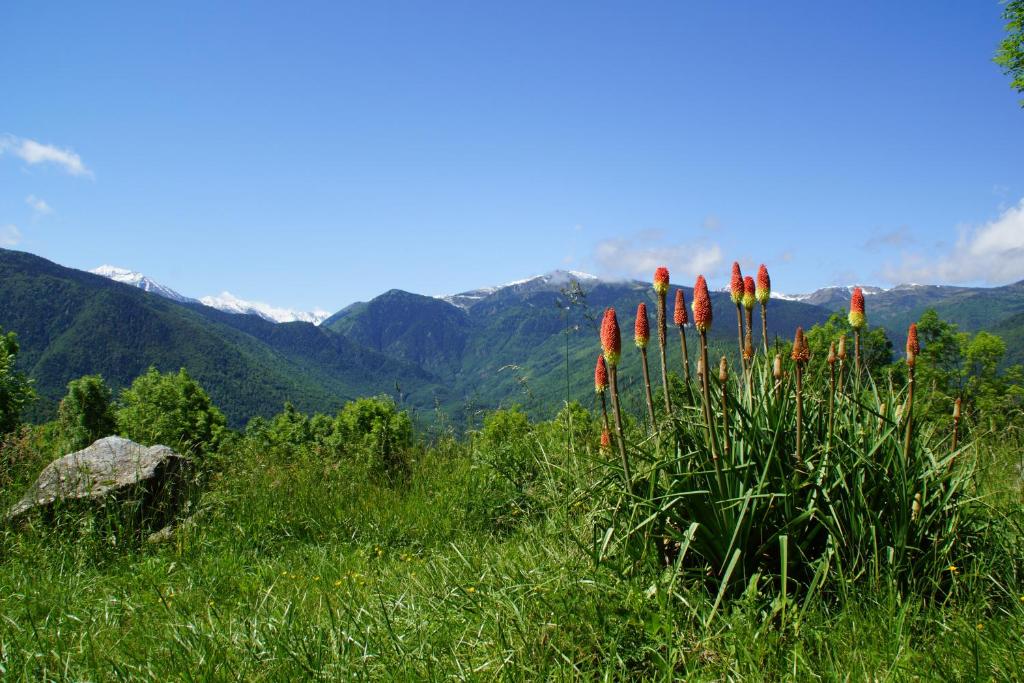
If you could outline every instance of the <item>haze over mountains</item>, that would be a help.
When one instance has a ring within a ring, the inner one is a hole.
[[[386,393],[423,415],[440,407],[456,421],[469,420],[479,410],[518,401],[529,410],[549,410],[567,397],[589,404],[593,399],[591,370],[598,350],[597,324],[605,306],[616,306],[624,332],[623,379],[628,395],[641,395],[628,387],[639,377],[638,354],[631,353],[629,333],[637,303],[646,300],[653,316],[654,295],[648,282],[605,280],[583,272],[559,271],[452,295],[429,296],[392,289],[366,302],[354,303],[329,316],[321,312],[307,316],[266,306],[258,307],[232,297],[192,299],[139,273],[105,266],[91,273],[63,267],[24,252],[0,250],[0,327],[17,332],[22,349],[18,364],[34,378],[41,397],[40,416],[50,414],[71,379],[98,372],[118,389],[152,365],[165,372],[185,367],[201,382],[236,427],[253,416],[274,414],[288,400],[304,411],[333,411],[351,397]],[[1024,282],[993,288],[906,285],[868,290],[868,324],[884,326],[898,349],[907,325],[930,307],[967,330],[991,329],[1009,338],[1024,338]],[[797,325],[811,326],[848,307],[849,288],[827,287],[805,295],[780,295],[770,304],[769,335],[788,339]],[[734,343],[733,306],[726,292],[711,293],[716,318],[711,343],[729,351]],[[677,333],[672,330],[669,367],[681,367]],[[1011,347],[1010,360],[1021,360],[1020,346]],[[682,287],[689,303],[692,290]]]

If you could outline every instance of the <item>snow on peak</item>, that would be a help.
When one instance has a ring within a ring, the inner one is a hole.
[[[138,272],[115,266],[103,265],[90,271],[91,273],[156,294],[169,299],[180,302],[189,302],[195,301],[180,294],[174,290],[159,283]]]
[[[256,315],[268,321],[277,323],[298,322],[306,322],[319,325],[330,316],[329,312],[318,309],[308,312],[298,311],[275,307],[266,303],[243,300],[224,290],[219,296],[205,296],[198,299],[202,304],[228,313],[248,315]]]
[[[199,299],[199,303],[228,313],[256,315],[268,321],[277,323],[301,321],[318,325],[331,316],[329,312],[318,309],[307,312],[275,307],[265,303],[245,301],[226,291],[218,296],[206,296]],[[139,272],[111,265],[103,265],[89,272],[182,303],[197,303],[196,299],[183,296],[174,290],[158,283]]]
[[[471,306],[479,301],[504,290],[511,289],[519,293],[537,291],[542,291],[546,289],[568,284],[573,281],[585,281],[593,285],[601,279],[596,276],[585,272],[571,270],[555,270],[547,273],[517,280],[494,286],[483,287],[452,295],[435,295],[435,297],[458,307],[468,310]]]

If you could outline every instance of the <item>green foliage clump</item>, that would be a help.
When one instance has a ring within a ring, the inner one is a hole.
[[[17,335],[13,332],[4,333],[0,328],[0,434],[5,434],[14,430],[20,422],[22,411],[36,398],[31,382],[23,373],[15,371],[14,367],[15,361],[20,349],[17,340]]]
[[[215,450],[226,429],[225,417],[198,383],[183,368],[177,373],[162,373],[151,367],[148,372],[140,376],[122,394],[116,416],[118,431],[128,438],[147,445],[162,444],[174,449],[199,455]]]
[[[335,419],[331,442],[340,447],[344,452],[364,460],[372,472],[394,479],[405,476],[409,472],[411,450],[413,445],[413,426],[409,413],[399,410],[391,397],[381,396],[373,398],[363,398],[347,403]]]
[[[112,392],[99,375],[88,375],[68,383],[68,392],[58,407],[58,427],[62,451],[71,452],[85,448],[98,439],[116,433],[116,421],[112,400]]]
[[[997,64],[1003,68],[1005,74],[1012,78],[1011,87],[1020,93],[1024,93],[1024,0],[1007,0],[1002,17],[1007,21],[1006,27],[1007,35],[1001,43],[994,60]],[[1024,99],[1020,104],[1024,108]]]
[[[511,408],[492,411],[484,419],[477,444],[477,449],[480,459],[519,490],[523,491],[537,475],[537,467],[529,439],[532,429],[529,419],[518,405]]]

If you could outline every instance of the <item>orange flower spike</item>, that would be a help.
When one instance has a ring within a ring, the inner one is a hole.
[[[608,307],[605,312],[601,328],[601,342],[605,361],[609,368],[616,368],[621,354],[621,335],[614,307]]]
[[[761,264],[758,271],[757,277],[755,297],[758,302],[762,304],[766,304],[770,298],[771,286],[770,278],[766,266]]]
[[[753,309],[756,299],[754,278],[747,276],[744,279],[744,291],[742,301],[744,308],[749,311]]]
[[[732,274],[730,284],[730,292],[731,298],[734,304],[738,304],[742,303],[744,292],[744,282],[739,263],[734,261],[732,268]]]
[[[607,368],[603,354],[598,354],[594,374],[595,388],[595,392],[599,394],[604,393],[608,387],[609,383]]]
[[[610,434],[608,429],[603,429],[601,434],[600,443],[600,450],[603,452],[610,450],[611,445],[611,441]]]
[[[849,313],[848,318],[850,326],[855,330],[859,330],[865,326],[866,322],[864,294],[860,287],[855,287],[852,293]]]
[[[669,270],[663,266],[657,268],[654,274],[653,285],[655,292],[662,296],[666,294],[669,288]]]
[[[908,330],[908,335],[906,345],[906,349],[907,365],[913,367],[917,356],[920,352],[920,347],[916,323],[911,323]]]
[[[810,352],[804,334],[803,327],[797,327],[791,357],[794,361],[800,364],[806,363],[809,359]]]
[[[694,317],[694,324],[697,330],[702,332],[706,332],[710,330],[712,323],[712,308],[710,298],[706,281],[703,275],[698,275],[694,288],[693,300],[692,305]]]
[[[643,350],[648,344],[650,335],[646,304],[640,303],[637,308],[634,339],[637,347]]]
[[[684,294],[682,289],[677,289],[675,296],[674,321],[675,326],[682,327],[688,324],[688,315],[684,299]]]

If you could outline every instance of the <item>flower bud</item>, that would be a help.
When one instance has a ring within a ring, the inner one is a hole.
[[[770,298],[771,286],[769,274],[765,265],[761,264],[758,271],[755,296],[757,301],[762,304],[766,304]]]
[[[683,289],[677,289],[675,297],[674,320],[675,326],[682,327],[688,323],[688,313],[685,305]]]
[[[747,275],[744,279],[744,292],[742,302],[745,309],[752,310],[754,306],[756,294],[755,293],[755,284],[753,278]]]
[[[694,324],[697,329],[702,332],[706,332],[711,329],[712,319],[712,308],[710,298],[706,281],[703,275],[698,275],[694,288],[693,300],[692,304],[694,316]]]
[[[851,297],[850,310],[848,316],[848,320],[851,327],[856,330],[862,329],[866,323],[864,294],[860,287],[854,287]]]
[[[664,296],[667,292],[669,288],[669,270],[663,266],[657,268],[654,274],[653,283],[654,290],[660,295]]]
[[[595,393],[604,393],[609,384],[607,369],[604,357],[602,354],[598,354],[594,373],[595,389]]]
[[[601,328],[601,342],[605,360],[607,364],[608,368],[615,368],[621,355],[621,335],[614,307],[608,307],[605,312]]]
[[[742,277],[740,266],[737,262],[733,262],[730,286],[730,292],[731,298],[734,304],[740,304],[742,301],[744,290],[743,275]]]
[[[640,303],[637,308],[635,324],[635,333],[634,338],[637,348],[644,349],[648,344],[650,335],[649,328],[649,322],[647,314],[646,304]]]

